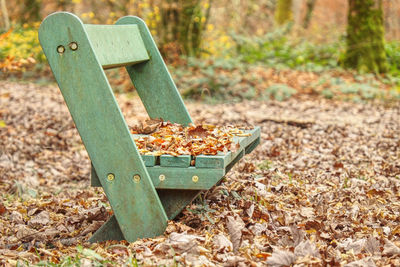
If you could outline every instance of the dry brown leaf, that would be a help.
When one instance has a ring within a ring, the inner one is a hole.
[[[394,243],[387,239],[385,239],[385,243],[384,245],[382,254],[384,255],[393,256],[400,255],[400,248],[394,244]]]
[[[7,210],[3,203],[1,201],[0,203],[0,216],[4,214]]]
[[[43,211],[39,213],[31,218],[28,222],[28,226],[30,226],[34,228],[40,228],[50,223],[50,216],[49,212],[45,211]]]
[[[236,251],[239,249],[241,243],[242,235],[242,229],[243,231],[245,225],[242,219],[238,216],[234,217],[232,216],[228,216],[227,219],[227,227],[230,237],[230,239],[233,245],[233,250]]]
[[[268,256],[267,262],[268,266],[278,267],[289,266],[290,266],[295,262],[296,258],[295,254],[289,251],[283,250],[275,250],[269,258]]]
[[[366,241],[365,246],[365,250],[369,253],[373,255],[381,251],[380,248],[380,244],[378,240],[373,236],[370,236]]]
[[[315,244],[310,242],[309,240],[308,240],[300,242],[294,249],[294,254],[298,257],[307,257],[305,256],[319,257],[320,255],[318,250]]]
[[[215,236],[214,235],[213,241],[215,250],[220,253],[232,251],[233,249],[233,245],[231,241],[225,236],[223,234],[219,234]]]
[[[344,265],[344,267],[376,267],[376,265],[372,258],[371,257],[367,257],[360,260],[351,262]]]
[[[198,253],[199,249],[198,248],[198,241],[204,241],[204,238],[196,235],[192,235],[185,233],[178,233],[172,232],[174,233],[171,233],[166,243],[171,245],[175,250],[181,253],[184,252]]]

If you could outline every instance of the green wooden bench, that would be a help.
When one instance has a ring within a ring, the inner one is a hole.
[[[127,16],[118,20],[115,25],[97,25],[83,24],[81,20],[73,14],[65,12],[58,12],[47,17],[42,23],[39,30],[39,40],[92,163],[91,182],[92,186],[102,186],[108,198],[114,214],[91,238],[91,243],[106,240],[121,240],[134,241],[138,238],[153,237],[162,234],[165,230],[168,219],[172,219],[203,190],[207,190],[216,184],[243,155],[251,152],[260,143],[260,128],[253,128],[249,137],[238,137],[234,140],[240,144],[240,148],[235,152],[213,156],[200,155],[195,158],[195,166],[189,165],[192,159],[189,155],[176,157],[165,155],[159,157],[140,155],[134,142],[134,137],[129,130],[105,74],[104,69],[125,67],[146,109],[150,118],[160,118],[185,125],[193,122],[144,21],[137,17]]]

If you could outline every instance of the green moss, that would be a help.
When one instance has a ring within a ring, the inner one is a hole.
[[[349,5],[348,22],[346,44],[347,45],[346,52],[343,62],[345,67],[356,69],[361,72],[369,72],[382,73],[386,72],[388,68],[384,43],[384,31],[382,5],[381,0],[349,0]]]

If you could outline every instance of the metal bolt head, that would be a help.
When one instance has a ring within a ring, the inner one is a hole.
[[[78,44],[75,42],[71,42],[69,45],[70,49],[74,51],[78,49]]]
[[[139,183],[141,179],[140,175],[135,175],[134,174],[133,179],[135,183]]]
[[[165,176],[164,174],[160,174],[159,176],[159,180],[162,181],[164,181],[166,177]]]
[[[110,172],[107,176],[107,178],[109,181],[113,181],[115,177],[115,175],[111,173]]]
[[[192,177],[192,181],[195,183],[197,183],[199,179],[199,177],[195,175],[195,176]]]
[[[65,51],[65,47],[63,45],[59,45],[57,48],[57,52],[60,54],[63,54]]]

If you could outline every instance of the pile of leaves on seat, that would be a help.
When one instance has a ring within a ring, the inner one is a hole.
[[[131,132],[134,134],[147,134],[145,135],[139,135],[134,137],[137,146],[141,154],[159,156],[165,154],[176,156],[183,155],[191,155],[196,156],[201,154],[210,155],[215,155],[220,152],[236,151],[240,144],[234,142],[233,136],[237,136],[241,137],[251,135],[244,131],[243,127],[227,126],[218,126],[205,124],[196,126],[192,124],[186,127],[180,124],[168,122],[156,119],[157,120],[148,120],[138,126],[133,126]]]

